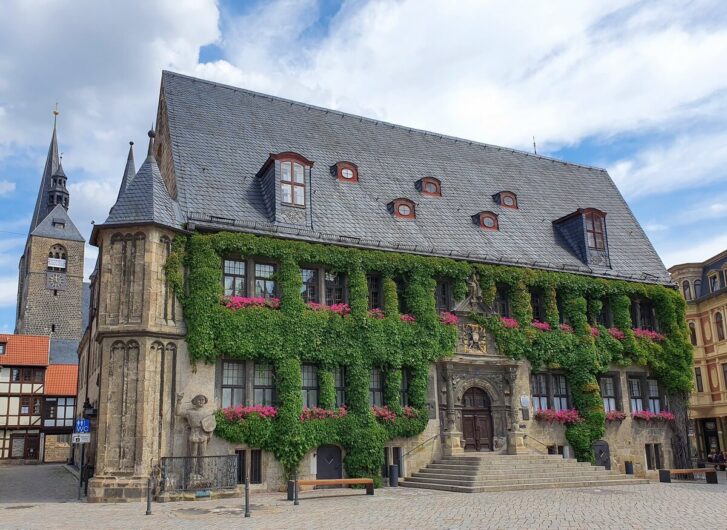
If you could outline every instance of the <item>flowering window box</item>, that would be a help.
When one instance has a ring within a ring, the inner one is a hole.
[[[566,425],[570,425],[580,423],[584,421],[576,409],[569,409],[556,411],[552,409],[541,409],[536,412],[534,416],[536,420],[551,423],[560,423]]]
[[[372,411],[377,419],[384,422],[389,422],[393,423],[397,419],[397,414],[386,406],[381,407],[377,406],[373,406]]]
[[[566,333],[573,333],[573,327],[568,324],[564,323],[559,325],[559,329],[563,332]]]
[[[518,328],[519,326],[518,322],[514,318],[506,317],[501,317],[501,322],[505,328],[511,329]]]
[[[385,315],[382,309],[376,308],[369,310],[368,313],[369,317],[373,318],[374,319],[384,319]]]
[[[330,306],[313,302],[310,302],[306,305],[311,309],[315,311],[330,311],[339,315],[344,316],[350,314],[350,306],[344,303],[334,304]]]
[[[662,342],[665,338],[665,336],[655,331],[639,328],[634,328],[633,331],[636,338],[648,340],[655,342]]]
[[[607,413],[606,414],[606,421],[611,422],[620,422],[624,420],[626,416],[625,412],[614,410]]]
[[[458,317],[453,313],[446,311],[442,311],[440,314],[440,322],[445,325],[457,325],[459,321]]]
[[[335,418],[344,418],[347,414],[347,408],[344,406],[333,410],[316,407],[310,408],[304,408],[299,420],[303,422],[311,420]]]
[[[671,422],[675,421],[675,417],[673,413],[667,411],[663,411],[659,413],[653,413],[649,411],[638,411],[632,413],[632,417],[634,420],[648,422]]]
[[[417,318],[413,315],[409,314],[403,314],[401,315],[400,316],[400,320],[403,322],[411,323],[415,323]]]
[[[624,332],[619,329],[615,327],[613,327],[608,330],[611,337],[617,340],[624,340],[625,336]]]
[[[551,328],[549,323],[536,320],[533,320],[531,324],[534,328],[542,332],[551,331]]]
[[[226,307],[234,310],[243,309],[249,307],[266,307],[274,309],[280,309],[280,298],[274,298],[252,297],[230,296],[222,299],[222,304]]]
[[[240,422],[244,421],[250,417],[257,417],[265,419],[272,419],[276,417],[278,411],[276,407],[259,405],[252,406],[236,406],[223,409],[223,412],[225,419],[231,422]]]

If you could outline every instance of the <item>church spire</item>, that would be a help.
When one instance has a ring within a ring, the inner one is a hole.
[[[133,149],[134,142],[130,140],[129,144],[130,146],[126,164],[120,188],[117,197],[117,201],[130,184],[136,173]]]
[[[60,166],[60,160],[57,137],[57,116],[60,114],[56,107],[53,112],[54,118],[53,130],[41,182],[29,231],[32,232],[35,228],[44,218],[48,214],[55,204],[50,203],[51,197],[50,193],[53,183],[53,177],[57,173]],[[65,175],[62,175],[63,181],[63,188],[65,188]],[[66,208],[67,206],[67,195],[66,197]]]

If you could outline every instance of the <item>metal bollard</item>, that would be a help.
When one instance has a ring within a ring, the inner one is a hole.
[[[146,515],[152,515],[152,510],[151,506],[152,500],[152,476],[150,475],[148,479],[147,503],[146,511]]]
[[[296,469],[294,477],[294,504],[295,506],[299,505],[298,494],[298,473]]]
[[[251,517],[250,509],[249,494],[250,483],[249,482],[249,474],[246,474],[245,481],[245,512],[244,517],[248,518]]]

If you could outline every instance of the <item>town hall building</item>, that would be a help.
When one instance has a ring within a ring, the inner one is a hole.
[[[686,404],[691,382],[691,358],[681,298],[657,254],[606,171],[523,152],[378,121],[164,71],[156,118],[145,159],[137,171],[130,151],[118,196],[105,221],[93,227],[91,243],[99,248],[89,304],[90,320],[80,345],[79,403],[89,400],[94,434],[85,465],[94,468],[88,491],[90,502],[144,499],[150,474],[158,498],[235,488],[247,475],[256,489],[279,490],[289,478],[373,477],[379,483],[395,463],[405,486],[464,491],[635,483],[662,467],[686,466]],[[521,461],[523,473],[497,474],[498,462]]]

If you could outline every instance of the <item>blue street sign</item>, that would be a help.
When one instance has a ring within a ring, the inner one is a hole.
[[[86,419],[77,419],[75,423],[75,428],[74,433],[90,433],[90,420]]]

